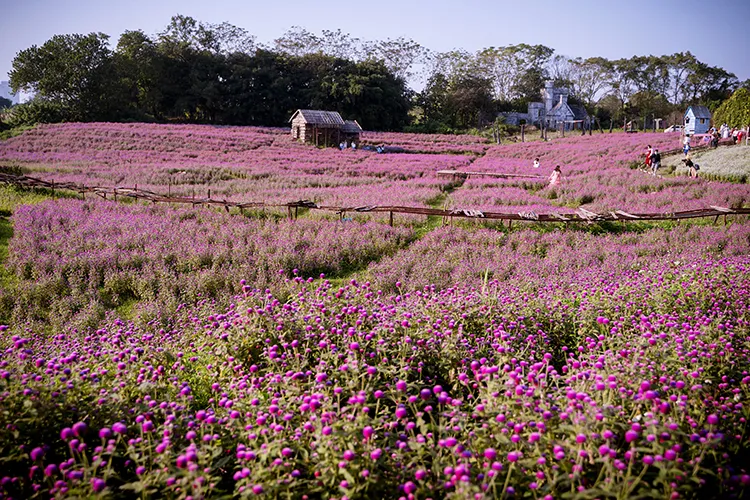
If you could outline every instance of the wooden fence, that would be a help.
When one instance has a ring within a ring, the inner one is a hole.
[[[449,210],[424,207],[417,207],[390,205],[370,205],[350,207],[319,205],[311,200],[301,200],[284,203],[246,202],[236,202],[211,198],[210,188],[206,198],[166,195],[138,188],[112,187],[88,186],[72,183],[58,183],[28,176],[0,173],[0,182],[27,188],[49,188],[53,193],[57,190],[68,190],[84,195],[90,193],[106,199],[110,197],[115,200],[119,197],[148,201],[154,203],[165,203],[218,206],[226,209],[237,208],[241,210],[252,208],[286,208],[290,219],[297,217],[299,208],[335,212],[342,218],[347,213],[389,213],[389,225],[393,225],[393,214],[406,214],[443,217],[444,223],[450,223],[453,218],[466,218],[490,220],[519,221],[550,222],[563,222],[567,223],[582,222],[589,223],[603,221],[642,221],[675,220],[710,217],[714,217],[715,223],[721,215],[726,220],[726,215],[750,215],[750,208],[731,208],[716,206],[693,210],[656,213],[631,213],[621,210],[610,211],[605,213],[596,213],[580,208],[573,214],[550,213],[540,214],[531,211],[515,213],[492,212],[468,209],[455,209]]]

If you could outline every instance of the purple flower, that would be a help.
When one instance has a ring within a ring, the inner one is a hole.
[[[374,429],[370,426],[367,426],[363,428],[362,433],[364,437],[366,440],[372,437],[374,433]]]
[[[632,430],[628,430],[625,434],[625,441],[629,443],[637,439],[638,439],[638,433],[635,431],[631,429]]]
[[[77,422],[72,426],[72,430],[74,434],[78,437],[82,437],[86,432],[88,428],[87,424],[83,422]]]

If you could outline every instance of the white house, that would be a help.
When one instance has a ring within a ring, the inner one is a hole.
[[[710,110],[705,106],[689,106],[685,114],[684,121],[684,133],[690,135],[707,133],[709,129],[712,116]]]
[[[583,106],[575,105],[568,102],[569,91],[566,89],[556,88],[549,81],[541,92],[543,102],[533,102],[528,104],[527,113],[510,112],[501,114],[509,125],[519,125],[523,119],[527,123],[539,126],[544,122],[549,129],[558,129],[562,127],[566,130],[589,128],[591,120]]]

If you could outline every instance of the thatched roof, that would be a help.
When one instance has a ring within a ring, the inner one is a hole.
[[[293,121],[298,115],[301,115],[305,123],[320,126],[329,126],[338,128],[344,125],[344,121],[338,112],[333,111],[311,110],[298,109],[292,116],[289,121]]]

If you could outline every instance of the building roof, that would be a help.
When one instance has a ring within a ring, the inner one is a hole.
[[[711,119],[712,115],[708,108],[705,106],[695,105],[697,106],[689,106],[686,114],[692,108],[693,114],[696,118]]]
[[[558,101],[558,103],[551,109],[547,112],[548,116],[552,116],[553,117],[561,113],[562,112],[564,112],[564,108],[569,106],[567,104],[562,102],[563,101]]]
[[[299,114],[303,117],[304,121],[309,124],[320,125],[326,125],[338,127],[344,125],[344,121],[338,112],[333,111],[311,110],[298,109],[292,116],[289,121],[293,121],[295,117]]]
[[[342,132],[347,133],[351,133],[353,134],[362,132],[362,128],[356,120],[346,120],[341,128]]]
[[[573,113],[574,117],[574,120],[585,120],[588,118],[588,114],[583,106],[572,104],[568,104],[568,106]]]

